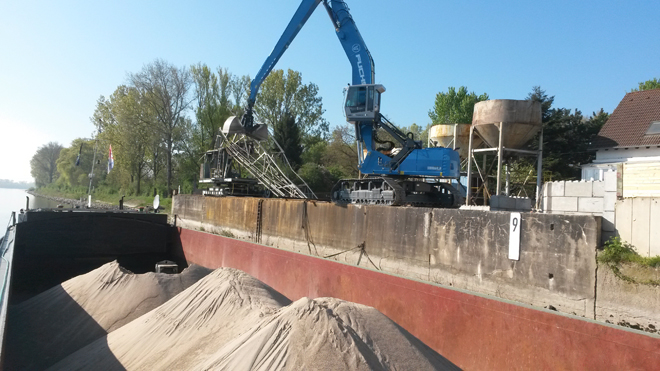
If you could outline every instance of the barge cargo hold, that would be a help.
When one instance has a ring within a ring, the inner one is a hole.
[[[333,297],[374,307],[461,368],[477,370],[500,369],[655,369],[660,362],[660,337],[634,330],[519,304],[497,298],[420,281],[237,239],[168,225],[161,215],[113,212],[29,212],[9,228],[2,242],[4,283],[2,308],[7,308],[7,304],[25,299],[48,287],[113,260],[128,263],[135,272],[153,270],[153,263],[165,259],[176,261],[182,268],[192,263],[209,268],[230,267],[245,271],[291,299]],[[3,332],[3,358],[7,340]],[[3,311],[2,324],[7,320]]]

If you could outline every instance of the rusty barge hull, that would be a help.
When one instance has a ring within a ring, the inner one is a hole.
[[[178,228],[179,248],[186,261],[211,268],[222,267],[233,267],[251,274],[293,300],[303,297],[313,298],[330,296],[375,307],[432,348],[462,368],[476,370],[499,369],[572,369],[591,370],[614,369],[645,370],[655,369],[660,362],[660,338],[642,333],[573,316],[563,315],[490,297],[422,282],[337,262],[193,230]]]

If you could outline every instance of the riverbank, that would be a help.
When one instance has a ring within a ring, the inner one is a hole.
[[[36,197],[40,197],[48,199],[56,202],[64,207],[69,208],[87,208],[88,203],[87,200],[79,200],[43,194],[33,190],[30,190],[25,192]],[[119,204],[112,204],[103,201],[93,200],[91,204],[91,208],[96,209],[119,210]],[[130,205],[126,203],[124,205],[124,209],[131,210],[137,210],[137,205]]]
[[[87,196],[79,196],[76,194],[69,194],[63,193],[51,188],[25,191],[32,195],[52,200],[65,207],[78,208],[87,208]],[[124,210],[138,210],[143,207],[145,211],[153,211],[153,203],[154,197],[140,196],[125,196],[123,204]],[[96,209],[119,210],[119,201],[122,197],[115,194],[113,195],[92,195],[92,208]],[[165,199],[161,198],[159,210],[162,212],[168,213],[171,208],[171,199]]]

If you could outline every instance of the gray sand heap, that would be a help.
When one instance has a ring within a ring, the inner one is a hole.
[[[459,369],[374,308],[331,298],[310,299],[302,298],[294,303],[254,277],[233,268],[220,268],[158,308],[85,347],[53,366],[51,370],[329,370],[374,370],[387,369],[410,370],[450,370]]]
[[[275,316],[264,319],[244,334],[223,347],[206,361],[191,367],[196,370],[402,370],[457,370],[454,365],[374,308],[333,298],[320,298],[316,299],[302,298],[282,310]]]
[[[193,365],[204,360],[225,344],[248,330],[262,318],[271,316],[279,311],[282,307],[290,304],[290,300],[255,278],[241,271],[231,268],[219,268],[157,309],[126,325],[73,354],[52,367],[51,370],[92,370],[96,369],[111,370],[190,370]]]
[[[107,264],[86,274],[75,277],[11,308],[8,323],[8,331],[12,340],[6,344],[7,364],[8,369],[35,370],[44,369],[79,349],[117,329],[168,301],[211,272],[208,268],[192,265],[179,274],[174,275],[158,273],[135,274],[123,268],[116,261]]]

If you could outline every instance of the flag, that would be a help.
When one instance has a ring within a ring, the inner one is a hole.
[[[113,157],[111,145],[110,144],[109,150],[108,167],[108,173],[111,171],[114,166],[114,159]]]
[[[77,154],[77,158],[75,162],[75,166],[79,166],[80,164],[81,150],[82,152],[83,143],[81,143],[81,144],[78,155]]]

